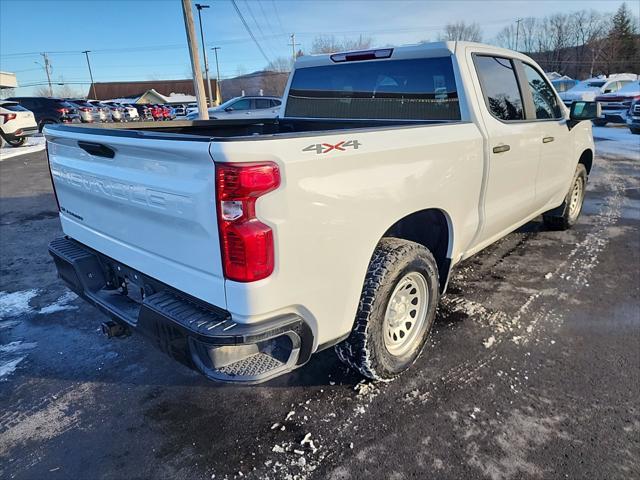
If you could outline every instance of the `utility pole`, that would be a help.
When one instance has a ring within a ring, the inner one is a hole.
[[[51,79],[50,74],[50,65],[47,53],[41,53],[44,59],[44,67],[47,77],[49,89],[49,93],[50,97],[53,97],[53,92]]]
[[[296,46],[300,46],[300,44],[296,43],[295,40],[295,33],[292,33],[290,36],[291,41],[292,42],[287,45],[291,45],[292,49],[292,66],[294,62],[295,64],[296,58]]]
[[[218,100],[222,98],[221,92],[220,75],[218,59],[218,50],[222,47],[213,47],[212,50],[213,50],[215,55],[216,69],[216,90],[217,88],[216,101],[220,104]]]
[[[201,71],[194,25],[192,10],[191,0],[182,0],[182,6],[186,32],[192,68],[194,84],[196,95],[200,120],[209,120],[209,118],[206,101],[206,94],[202,77],[202,71]]]
[[[93,97],[96,101],[97,99],[95,88],[95,85],[93,77],[89,58],[88,53],[90,53],[90,51],[89,50],[81,52],[86,55],[86,58],[89,72],[92,86],[93,93]]]
[[[515,50],[518,51],[519,35],[519,26],[522,21],[521,17],[516,20],[517,27],[516,32],[516,39]]]
[[[208,56],[207,53],[205,40],[203,30],[201,15],[201,10],[209,7],[209,5],[200,4],[196,3],[195,5],[198,11],[199,23],[202,44],[205,69],[205,73],[208,89],[209,105],[213,106],[213,100],[211,88],[211,84],[209,74]]]

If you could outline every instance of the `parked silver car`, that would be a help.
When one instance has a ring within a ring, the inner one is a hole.
[[[82,123],[97,123],[101,121],[100,112],[98,108],[97,108],[86,100],[82,99],[66,99],[66,101],[76,107],[80,116]]]
[[[109,106],[97,100],[88,100],[88,104],[89,103],[99,110],[100,118],[100,122],[112,122],[113,120],[111,110]]]
[[[275,118],[280,114],[281,99],[278,97],[256,96],[245,96],[233,98],[216,107],[209,108],[208,110],[210,119],[230,119],[253,118]],[[194,120],[199,118],[198,110],[194,110],[186,116],[188,120]]]

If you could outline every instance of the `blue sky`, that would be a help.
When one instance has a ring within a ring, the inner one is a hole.
[[[43,68],[34,62],[43,62],[39,52],[49,52],[55,81],[88,82],[89,77],[83,50],[91,50],[91,61],[95,81],[137,80],[189,78],[190,66],[180,0],[72,0],[0,0],[0,70],[16,72],[20,86],[47,81]],[[363,35],[372,37],[377,45],[412,43],[436,38],[447,22],[461,20],[480,23],[486,41],[493,39],[499,30],[519,17],[535,16],[586,9],[614,12],[623,1],[618,0],[512,1],[427,1],[388,1],[236,0],[239,8],[269,58],[292,55],[288,35],[293,32],[304,51],[319,34],[332,34],[339,38]],[[219,58],[222,78],[262,69],[267,62],[248,35],[229,0],[200,0],[211,7],[202,11],[207,47],[220,46]],[[30,94],[33,88],[18,89],[19,94]],[[76,85],[78,91],[86,91],[88,85]],[[637,11],[632,1],[626,4]]]

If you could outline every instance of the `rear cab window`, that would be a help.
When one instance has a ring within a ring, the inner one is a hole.
[[[299,118],[364,119],[377,120],[460,120],[461,116],[458,95],[451,56],[430,58],[364,61],[300,68],[295,71],[288,94],[285,116]]]

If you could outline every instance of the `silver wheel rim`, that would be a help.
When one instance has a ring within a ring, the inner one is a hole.
[[[584,188],[582,180],[580,177],[577,177],[572,189],[570,198],[569,209],[569,215],[572,220],[578,217],[581,210],[582,204],[583,188]]]
[[[429,298],[427,283],[423,275],[417,272],[411,272],[404,276],[397,284],[391,296],[385,312],[384,325],[384,342],[387,349],[393,356],[402,356],[413,349],[416,341],[420,339],[425,326],[428,308]]]

